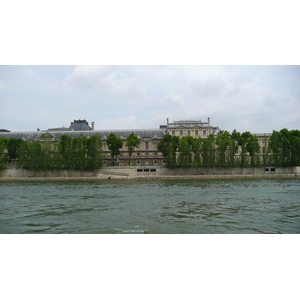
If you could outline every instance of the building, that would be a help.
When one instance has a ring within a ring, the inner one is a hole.
[[[94,122],[91,123],[92,127],[90,127],[88,123],[84,118],[84,120],[80,120],[74,120],[74,122],[71,122],[70,126],[67,128],[68,127],[51,128],[47,130],[44,130],[44,132],[47,131],[85,131],[94,130]]]
[[[84,136],[86,137],[90,137],[97,134],[101,139],[104,159],[104,166],[110,166],[115,165],[124,166],[128,165],[129,158],[129,153],[127,148],[125,145],[127,139],[130,134],[133,133],[139,138],[141,142],[138,148],[136,148],[131,158],[130,166],[161,166],[165,164],[164,158],[161,152],[157,151],[157,144],[161,138],[166,134],[162,129],[144,129],[122,130],[94,130],[94,122],[92,122],[91,128],[86,120],[74,120],[71,124],[69,128],[64,127],[56,128],[51,128],[47,130],[43,130],[37,129],[37,131],[17,132],[0,132],[0,137],[15,138],[20,138],[27,142],[36,140],[42,143],[46,141],[53,143],[59,140],[61,136],[68,135],[77,138]],[[117,137],[122,139],[123,145],[120,156],[112,163],[111,154],[106,143],[107,138],[112,131]]]
[[[160,128],[173,136],[184,136],[189,135],[195,138],[199,137],[203,139],[206,139],[210,134],[217,135],[220,130],[220,128],[219,127],[211,126],[210,123],[210,118],[208,118],[207,122],[197,121],[174,121],[173,123],[169,123],[169,119],[167,119],[167,124],[165,125],[161,125]]]
[[[165,159],[160,151],[157,150],[157,143],[168,133],[172,135],[181,137],[189,135],[195,138],[199,137],[204,140],[212,133],[215,137],[221,129],[217,126],[210,125],[210,117],[207,122],[197,121],[175,121],[171,124],[168,119],[166,125],[161,125],[159,129],[108,130],[94,130],[95,122],[90,126],[86,120],[75,120],[71,122],[69,127],[51,128],[47,130],[41,130],[25,132],[10,132],[6,130],[0,131],[0,137],[14,138],[18,138],[22,139],[26,142],[36,140],[42,143],[46,141],[54,143],[59,140],[62,135],[69,135],[75,138],[83,136],[90,137],[97,134],[101,139],[104,159],[104,166],[113,166],[111,165],[127,166],[130,158],[128,150],[125,144],[129,135],[133,133],[139,138],[141,142],[138,148],[136,148],[131,158],[130,166],[161,166],[165,165]],[[113,162],[111,158],[111,154],[106,142],[107,138],[111,132],[123,140],[123,146],[117,159]],[[252,134],[257,137],[261,148],[261,154],[263,154],[263,149],[266,147],[271,134],[269,133]],[[236,154],[240,155],[240,148]]]

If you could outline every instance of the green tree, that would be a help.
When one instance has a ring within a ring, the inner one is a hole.
[[[251,134],[248,140],[247,146],[247,150],[250,156],[250,164],[252,167],[259,166],[260,164],[260,156],[259,158],[260,146],[257,137],[256,137]]]
[[[114,157],[118,157],[116,156],[120,155],[120,149],[122,148],[123,144],[122,139],[117,137],[113,132],[111,132],[107,139],[107,144],[110,151],[111,151],[112,163],[114,166],[114,161],[113,163]]]
[[[289,163],[293,166],[300,166],[300,131],[298,130],[292,130],[290,131],[291,135],[291,163]]]
[[[286,167],[290,165],[291,163],[291,135],[290,131],[285,128],[280,130],[281,145],[280,154],[280,162],[281,166]]]
[[[201,164],[201,154],[202,140],[199,136],[197,139],[196,137],[193,141],[191,149],[193,154],[193,165],[196,166],[200,166]]]
[[[266,136],[264,137],[263,146],[261,150],[262,152],[262,164],[264,167],[270,164],[270,148],[268,144],[268,140]]]
[[[13,161],[13,160],[17,159],[17,151],[21,143],[24,142],[22,139],[10,138],[7,143],[7,152],[8,159],[9,161]]]
[[[72,156],[73,166],[75,170],[79,170],[81,171],[87,169],[87,138],[85,137],[81,137],[79,138],[74,138],[73,141]]]
[[[87,151],[88,161],[87,168],[94,171],[101,168],[103,164],[102,147],[102,142],[100,137],[96,135],[94,135],[89,138],[87,142]]]
[[[185,167],[191,165],[192,163],[192,146],[194,139],[193,137],[189,136],[185,136],[180,139],[178,144],[179,158],[179,164],[181,167]]]
[[[128,149],[129,155],[129,159],[128,164],[132,163],[131,162],[132,155],[133,153],[135,148],[137,148],[140,144],[140,139],[132,132],[128,137],[126,142],[125,145]]]
[[[203,166],[206,167],[214,167],[215,165],[215,145],[214,136],[215,135],[211,134],[207,137],[207,139],[203,141],[202,146],[202,156]]]
[[[74,152],[73,148],[74,148],[73,142],[74,138],[68,135],[62,135],[59,141],[59,145],[58,146],[60,155],[62,159],[62,163],[61,165],[62,169],[72,169],[74,168],[74,164],[73,160]]]
[[[275,166],[279,166],[280,162],[280,157],[281,139],[280,134],[279,132],[274,130],[271,135],[269,141],[269,146],[271,151],[272,159],[271,163],[275,165]]]
[[[5,169],[6,165],[8,160],[7,161],[7,156],[6,152],[8,140],[7,138],[0,138],[0,171],[4,169]]]
[[[230,144],[231,139],[230,134],[228,131],[220,131],[217,136],[216,140],[216,144],[218,147],[217,151],[218,155],[218,163],[220,167],[223,167],[228,166],[226,156],[226,151],[228,148]]]
[[[228,163],[230,168],[238,166],[237,165],[237,161],[236,156],[238,152],[240,136],[240,133],[238,132],[234,129],[230,136],[229,149]]]
[[[179,145],[179,137],[177,136],[173,136],[168,133],[158,142],[157,147],[157,149],[161,152],[162,152],[166,160],[166,167],[171,168],[172,168],[176,167],[177,163],[177,159],[176,155],[177,149]]]

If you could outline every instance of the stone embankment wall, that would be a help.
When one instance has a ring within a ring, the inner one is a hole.
[[[145,166],[141,167],[123,166],[116,166],[114,167],[105,167],[95,172],[69,170],[49,171],[33,171],[10,167],[0,172],[0,178],[47,178],[99,178],[139,178],[143,177],[148,178],[175,176],[181,177],[188,176],[210,176],[208,177],[217,176],[257,176],[261,175],[265,176],[280,175],[300,175],[300,167],[274,168],[275,167],[253,168],[181,168],[171,169],[161,166]]]
[[[0,177],[9,178],[14,178],[18,177],[22,178],[45,177],[62,177],[60,178],[69,177],[96,177],[98,172],[93,172],[69,170],[64,170],[42,171],[34,171],[18,168],[11,167],[4,170],[5,171],[0,171]]]

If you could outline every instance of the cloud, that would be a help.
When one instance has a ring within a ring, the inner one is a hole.
[[[9,88],[9,85],[6,83],[1,79],[0,80],[0,95],[5,93]]]
[[[76,86],[88,90],[92,91],[96,91],[100,93],[108,93],[114,95],[120,99],[124,99],[128,101],[136,101],[143,97],[145,97],[147,93],[147,89],[145,85],[140,78],[131,74],[125,67],[109,66],[77,66],[74,70],[72,74],[67,76],[64,81],[66,84]]]
[[[165,124],[167,117],[171,121],[179,119],[204,120],[211,116],[211,124],[229,131],[236,129],[240,131],[267,132],[284,128],[299,128],[300,95],[299,80],[300,69],[296,66],[163,66],[20,66],[8,66],[0,70],[0,90],[6,94],[1,101],[0,119],[3,123],[2,128],[27,130],[38,127],[43,128],[57,127],[63,124],[67,125],[74,119],[83,119],[96,122],[96,129],[131,128],[158,128],[160,124]],[[16,106],[22,113],[16,115]],[[47,116],[51,116],[51,121]]]
[[[220,95],[225,89],[225,84],[223,80],[218,78],[214,78],[205,81],[201,80],[193,81],[191,85],[192,90],[194,94],[198,97],[212,98]]]

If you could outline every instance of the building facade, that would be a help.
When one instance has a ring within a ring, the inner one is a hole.
[[[207,122],[189,120],[185,121],[174,121],[173,123],[169,123],[169,119],[167,119],[167,124],[165,125],[161,125],[160,128],[164,130],[167,134],[168,133],[173,136],[178,136],[180,137],[188,135],[197,138],[199,137],[203,139],[206,139],[210,134],[217,135],[220,130],[220,128],[219,127],[211,126],[210,123],[210,118],[208,118]]]
[[[36,140],[42,143],[46,141],[53,143],[57,142],[62,135],[68,135],[76,138],[84,136],[89,137],[96,135],[100,137],[102,141],[103,159],[103,166],[127,166],[127,165],[144,167],[151,166],[165,166],[165,160],[162,154],[157,148],[157,144],[167,133],[173,136],[177,136],[182,137],[187,135],[204,140],[212,133],[216,137],[221,129],[217,126],[210,125],[210,117],[207,122],[197,121],[175,121],[171,124],[168,119],[165,125],[161,125],[159,129],[112,130],[94,130],[95,123],[93,121],[90,127],[86,120],[74,120],[69,127],[51,128],[47,130],[41,130],[26,132],[18,132],[0,131],[0,137],[15,138],[20,138],[27,142]],[[117,137],[122,139],[123,144],[120,155],[112,161],[111,153],[107,145],[106,140],[112,131]],[[130,160],[129,152],[125,144],[130,133],[134,133],[140,140],[140,145],[134,151]],[[262,155],[264,147],[266,147],[271,134],[260,133],[262,134],[252,134],[258,138]]]

